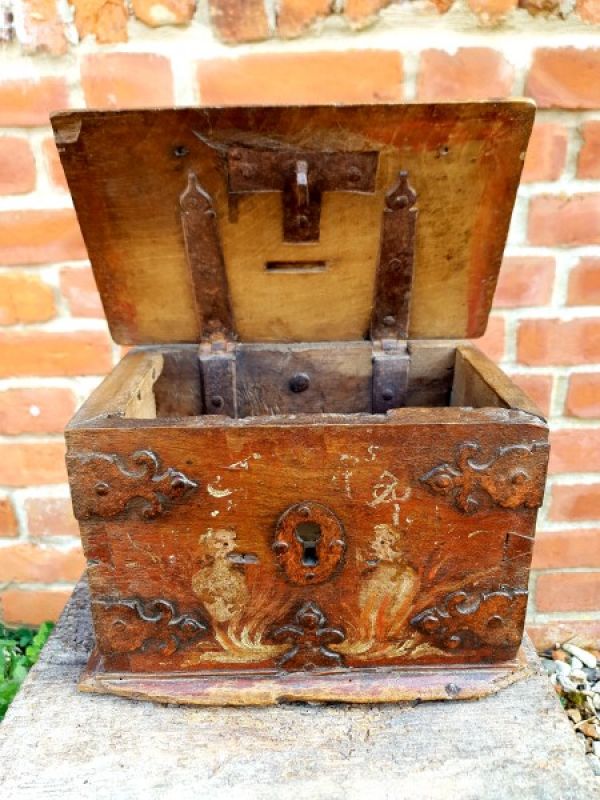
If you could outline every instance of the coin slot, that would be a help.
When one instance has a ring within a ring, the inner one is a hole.
[[[317,523],[308,521],[299,523],[296,527],[295,532],[296,537],[303,547],[302,560],[302,565],[314,567],[318,565],[319,559],[317,549],[317,545],[321,537],[321,527]]]
[[[305,261],[268,261],[265,265],[267,272],[286,273],[317,273],[325,271],[327,265],[326,261],[311,260]]]

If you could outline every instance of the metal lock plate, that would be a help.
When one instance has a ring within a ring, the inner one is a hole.
[[[256,192],[277,191],[283,193],[283,241],[288,242],[318,242],[320,235],[320,218],[323,192],[351,192],[374,193],[378,159],[378,152],[337,152],[296,150],[289,148],[263,150],[241,147],[229,149],[227,161],[230,201],[238,196]]]
[[[310,501],[290,506],[277,521],[275,539],[272,546],[280,565],[291,582],[297,585],[314,585],[324,582],[332,576],[339,566],[346,547],[343,525],[334,513],[324,505]]]

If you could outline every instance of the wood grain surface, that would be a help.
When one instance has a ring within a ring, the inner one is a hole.
[[[407,170],[417,197],[415,271],[410,310],[409,338],[471,338],[484,332],[534,112],[528,101],[489,102],[330,107],[146,110],[103,112],[69,112],[52,117],[58,147],[114,340],[123,344],[198,341],[204,328],[196,309],[178,202],[192,171],[215,208],[232,304],[235,331],[240,340],[258,342],[360,340],[369,334],[385,194],[395,184],[399,170]],[[234,147],[267,151],[375,152],[379,155],[374,192],[327,191],[322,194],[319,242],[283,242],[281,191],[259,191],[232,197],[228,189],[227,157]]]
[[[353,413],[287,414],[236,419],[212,416],[156,416],[143,391],[161,382],[157,350],[132,352],[79,413],[67,432],[69,474],[75,511],[82,527],[99,649],[108,669],[133,672],[283,670],[289,661],[295,669],[329,670],[410,665],[501,663],[514,657],[521,640],[536,512],[542,501],[548,452],[546,423],[529,410],[519,410],[524,398],[472,348],[462,348],[457,355],[485,388],[456,374],[454,397],[484,408],[402,408],[385,414]],[[278,548],[280,519],[295,506],[295,525],[286,534],[293,547],[283,559]],[[293,536],[304,542],[298,521],[320,523],[314,547],[303,550]],[[174,378],[172,395],[192,396],[185,386],[194,376],[188,369],[187,377]],[[338,547],[333,562],[323,547]]]

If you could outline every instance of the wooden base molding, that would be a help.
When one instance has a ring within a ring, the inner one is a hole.
[[[96,649],[93,653],[78,685],[81,691],[113,695],[162,703],[207,706],[264,706],[295,702],[389,703],[394,702],[448,700],[473,700],[493,694],[511,684],[528,677],[532,674],[522,646],[515,660],[494,665],[444,666],[405,668],[338,670],[317,673],[297,672],[284,673],[280,672],[234,674],[198,673],[121,673],[105,671],[101,657]]]

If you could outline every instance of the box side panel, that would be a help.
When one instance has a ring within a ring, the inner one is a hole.
[[[506,412],[483,416],[480,422],[436,423],[437,411],[423,409],[423,422],[402,422],[402,415],[390,414],[384,424],[225,424],[202,428],[156,428],[76,430],[69,434],[68,464],[73,496],[89,566],[97,639],[108,668],[138,671],[288,669],[497,662],[513,657],[522,637],[536,510],[542,501],[547,460],[547,429],[524,415],[511,423]]]

